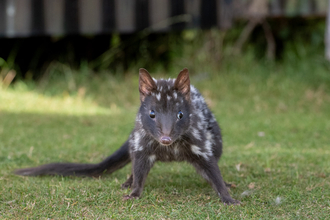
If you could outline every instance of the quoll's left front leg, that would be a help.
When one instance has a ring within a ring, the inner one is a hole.
[[[221,199],[223,203],[228,204],[240,204],[240,201],[236,200],[233,199],[230,195],[223,180],[220,170],[218,166],[217,161],[215,158],[209,158],[209,160],[205,160],[204,158],[200,158],[199,160],[192,163],[196,169],[198,173],[199,173],[210,183],[217,193]]]
[[[131,194],[124,196],[124,200],[136,198],[139,198],[142,192],[144,185],[145,181],[150,170],[153,165],[154,161],[154,157],[152,160],[145,156],[146,155],[141,155],[140,157],[135,155],[133,161],[133,173],[132,175],[133,181]],[[130,179],[130,178],[126,181],[127,183]]]

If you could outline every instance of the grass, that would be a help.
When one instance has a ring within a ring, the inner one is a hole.
[[[222,204],[213,189],[186,163],[157,163],[148,176],[142,198],[134,201],[122,201],[122,196],[129,192],[120,188],[120,184],[124,182],[130,173],[131,164],[112,174],[97,179],[72,177],[42,177],[32,178],[12,175],[12,171],[18,168],[40,165],[45,163],[61,161],[88,163],[95,163],[114,152],[127,138],[134,125],[134,120],[139,104],[137,74],[132,71],[123,76],[114,76],[102,74],[94,76],[89,75],[81,76],[74,74],[67,78],[53,76],[37,85],[30,82],[18,82],[5,90],[0,88],[0,218],[7,219],[40,218],[63,219],[81,218],[122,219],[195,219],[272,218],[295,219],[309,218],[318,219],[328,218],[330,210],[330,76],[327,67],[314,58],[292,62],[288,59],[284,62],[275,64],[260,62],[248,57],[234,60],[225,60],[219,70],[199,65],[198,61],[192,65],[191,82],[201,91],[222,127],[224,140],[224,152],[219,164],[225,180],[237,186],[231,190],[231,195],[243,203],[239,206],[226,206]],[[175,76],[182,67],[174,64],[173,70],[166,74],[160,70],[156,73],[156,77]]]

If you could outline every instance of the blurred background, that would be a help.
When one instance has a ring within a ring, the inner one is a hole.
[[[215,69],[224,64],[227,58],[236,58],[247,54],[262,62],[268,60],[278,64],[290,58],[296,61],[307,56],[311,59],[315,58],[322,63],[325,51],[325,32],[328,1],[324,0],[166,0],[12,0],[0,0],[0,64],[2,81],[10,73],[6,81],[17,80],[29,80],[38,81],[54,75],[63,75],[63,68],[68,68],[89,74],[104,72],[108,74],[124,74],[131,69],[136,71],[138,67],[146,67],[150,72],[161,71],[178,70],[188,66],[192,72],[206,72],[211,66]]]

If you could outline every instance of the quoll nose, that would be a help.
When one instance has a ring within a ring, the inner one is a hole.
[[[166,136],[162,136],[160,139],[160,142],[163,144],[167,145],[172,143],[172,141],[170,137]]]

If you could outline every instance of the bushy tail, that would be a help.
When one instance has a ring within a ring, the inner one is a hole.
[[[115,153],[108,157],[103,161],[97,164],[86,164],[64,163],[55,163],[47,164],[37,167],[28,168],[15,170],[15,174],[19,175],[28,176],[51,175],[56,175],[67,176],[71,175],[78,176],[99,176],[105,173],[111,173],[123,167],[130,162],[130,159],[128,142],[127,140]]]

